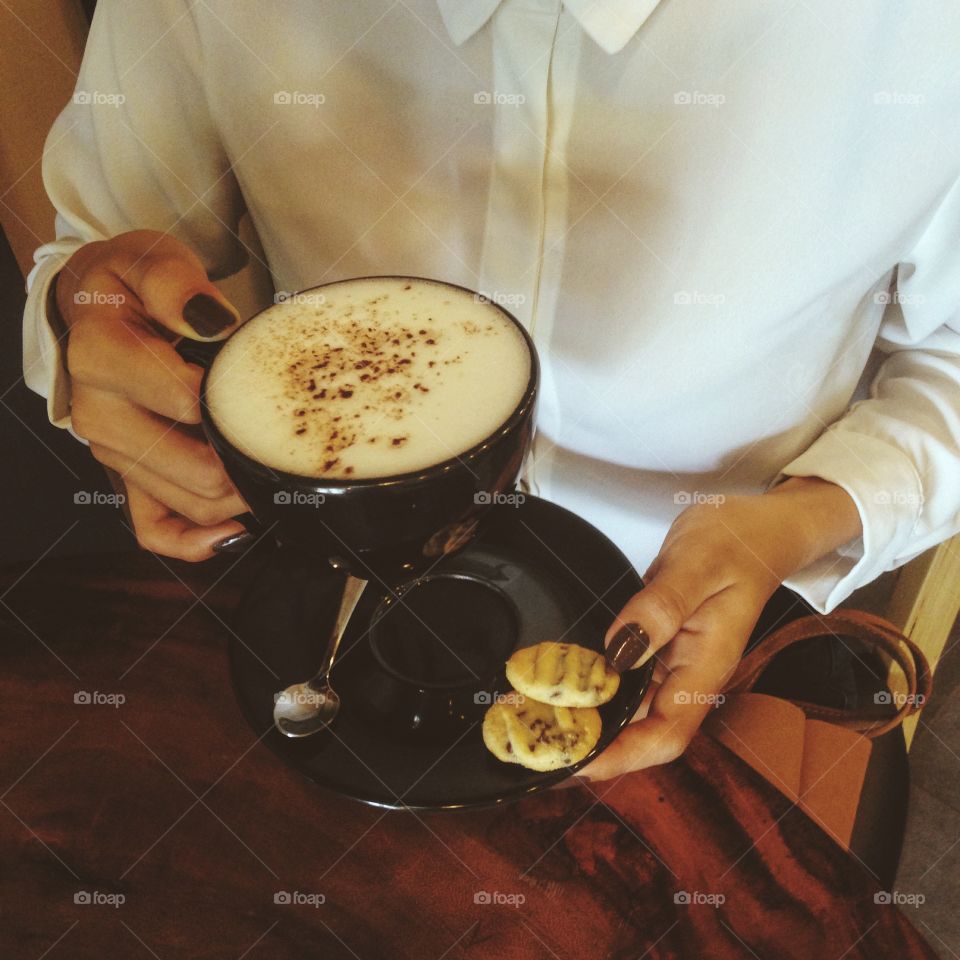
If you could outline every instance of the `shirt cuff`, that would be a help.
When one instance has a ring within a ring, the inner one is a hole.
[[[72,248],[46,255],[33,269],[27,279],[28,295],[24,313],[23,336],[23,359],[24,381],[30,389],[46,398],[48,418],[53,425],[63,428],[71,427],[70,402],[70,380],[66,365],[66,331],[60,328],[61,322],[57,313],[50,305],[53,282],[71,255],[83,242],[78,241],[74,244],[63,244]]]
[[[857,589],[871,582],[883,573],[898,566],[910,552],[910,542],[922,509],[922,484],[915,466],[905,453],[881,439],[865,434],[838,429],[829,429],[802,454],[786,466],[769,485],[768,490],[790,476],[813,476],[837,484],[851,496],[859,512],[863,530],[862,537],[845,544],[786,579],[783,584],[801,596],[820,613],[829,613]]]

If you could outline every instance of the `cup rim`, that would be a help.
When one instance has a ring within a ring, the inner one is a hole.
[[[464,465],[480,456],[494,442],[514,429],[525,417],[536,396],[539,384],[539,359],[534,342],[529,332],[509,310],[475,290],[459,284],[424,276],[383,274],[343,278],[300,289],[289,296],[296,297],[340,283],[369,280],[409,280],[427,282],[460,290],[481,298],[500,311],[519,330],[528,350],[530,368],[526,386],[516,406],[508,417],[493,432],[471,447],[458,454],[419,470],[384,476],[353,479],[345,478],[322,478],[296,474],[272,467],[249,456],[229,441],[216,425],[206,400],[206,388],[216,357],[204,371],[200,384],[199,399],[202,426],[210,437],[229,449],[232,455],[256,470],[267,471],[279,480],[293,485],[320,490],[338,491],[354,488],[373,488],[399,485],[415,482],[425,482],[448,473],[458,465]],[[242,326],[279,304],[274,303],[252,314]],[[225,344],[229,337],[219,343]]]

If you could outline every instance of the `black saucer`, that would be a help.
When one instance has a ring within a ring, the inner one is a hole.
[[[650,667],[626,672],[614,700],[600,708],[604,726],[598,746],[580,765],[545,774],[498,761],[485,748],[480,731],[484,713],[494,698],[510,693],[503,663],[514,649],[554,638],[600,650],[605,630],[626,601],[643,586],[639,576],[617,547],[586,521],[549,502],[528,495],[522,505],[495,505],[483,532],[458,554],[442,559],[423,579],[392,594],[371,582],[351,619],[331,679],[343,705],[330,730],[304,740],[290,740],[271,729],[263,740],[270,749],[317,784],[366,803],[389,808],[446,809],[488,805],[515,799],[557,783],[594,758],[633,716],[649,683]],[[314,674],[339,600],[342,578],[327,566],[307,563],[279,550],[270,555],[239,608],[229,654],[234,689],[244,715],[258,736],[271,727],[274,693]]]

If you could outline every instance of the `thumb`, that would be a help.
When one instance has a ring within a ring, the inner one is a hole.
[[[709,595],[705,578],[691,567],[683,564],[665,562],[657,565],[657,572],[649,583],[629,600],[611,624],[605,637],[606,657],[611,666],[619,672],[641,666],[674,638],[684,624]]]
[[[239,313],[209,279],[201,261],[190,249],[170,236],[146,232],[129,234],[129,241],[124,244],[122,260],[115,266],[119,279],[136,294],[149,318],[178,335],[196,340],[220,340],[229,335],[240,322]]]

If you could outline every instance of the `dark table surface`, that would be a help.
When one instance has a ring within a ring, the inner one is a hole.
[[[0,956],[7,958],[299,958],[429,960],[448,958],[795,958],[818,960],[935,957],[898,906],[874,902],[878,888],[867,872],[760,776],[715,741],[699,735],[681,760],[613,782],[551,791],[511,806],[476,812],[436,813],[384,812],[325,793],[285,767],[243,722],[229,686],[225,654],[233,611],[258,556],[190,566],[140,554],[49,560],[0,572]]]

